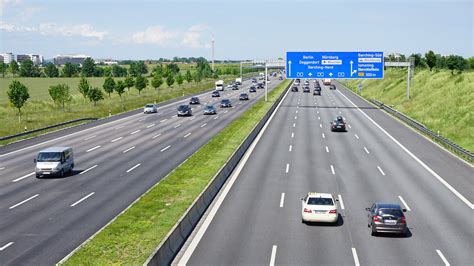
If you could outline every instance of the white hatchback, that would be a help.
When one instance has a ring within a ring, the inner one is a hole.
[[[302,222],[319,222],[336,223],[338,219],[337,202],[338,200],[334,198],[332,194],[326,193],[322,193],[310,192],[303,198],[301,198],[302,206]]]

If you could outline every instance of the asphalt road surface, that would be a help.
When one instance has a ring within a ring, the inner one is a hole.
[[[235,171],[179,255],[173,264],[204,265],[410,265],[474,265],[473,168],[383,112],[375,108],[338,84],[336,90],[330,90],[322,84],[322,96],[314,96],[310,93],[289,91],[265,131],[246,161],[242,161],[243,169]],[[385,235],[371,236],[365,208],[378,201],[394,202],[408,209],[406,216],[409,232],[406,237]],[[303,224],[301,220],[301,199],[309,191],[331,193],[339,198],[339,219],[336,225],[316,224]],[[343,116],[349,126],[347,132],[331,132],[329,122],[339,115]]]
[[[176,109],[179,103],[188,103],[189,99],[160,107],[157,114],[132,113],[114,121],[80,131],[68,130],[66,136],[56,133],[54,139],[46,139],[39,143],[34,139],[22,143],[20,148],[11,150],[8,146],[0,150],[0,265],[51,265],[59,261],[101,228],[168,173],[182,162],[264,95],[264,90],[258,88],[257,93],[249,93],[250,101],[238,101],[239,93],[247,92],[251,81],[245,81],[239,90],[226,89],[219,98],[211,98],[210,92],[200,95],[201,105],[193,105],[193,117],[176,117]],[[74,148],[75,170],[71,177],[37,179],[34,174],[34,159],[40,150],[54,146],[68,146]],[[225,109],[218,107],[218,115],[203,116],[203,105],[210,103],[217,106],[222,98],[230,98],[234,107]],[[268,88],[273,88],[281,82],[273,77]]]

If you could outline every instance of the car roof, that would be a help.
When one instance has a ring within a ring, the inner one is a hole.
[[[66,150],[71,149],[70,147],[51,147],[40,151],[40,153],[43,152],[62,152]]]
[[[328,193],[312,192],[308,192],[308,196],[311,197],[316,197],[327,198],[331,198],[333,197],[332,194]]]
[[[376,204],[377,208],[388,209],[401,209],[401,206],[398,204],[392,203],[388,203],[376,202],[378,203],[374,203]]]

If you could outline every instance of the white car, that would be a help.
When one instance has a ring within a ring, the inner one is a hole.
[[[157,109],[155,105],[153,104],[146,104],[144,108],[144,111],[142,112],[147,113],[156,113],[157,111]]]
[[[303,198],[301,198],[302,206],[302,222],[317,222],[336,223],[338,219],[337,202],[338,200],[334,198],[332,194],[326,193],[322,193],[310,192]]]

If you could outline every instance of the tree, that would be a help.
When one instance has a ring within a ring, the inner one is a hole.
[[[85,77],[81,77],[78,87],[79,92],[83,95],[84,99],[86,99],[88,98],[88,94],[91,88],[91,86],[88,81]]]
[[[38,77],[40,76],[40,72],[38,68],[34,64],[31,60],[27,59],[22,62],[20,66],[19,75],[22,77]]]
[[[413,54],[409,56],[414,58],[414,61],[415,67],[424,67],[426,66],[423,58],[421,55],[422,54]]]
[[[104,95],[102,91],[98,88],[91,88],[88,93],[88,98],[93,102],[94,106],[96,106],[98,102],[104,99]]]
[[[466,60],[463,57],[455,55],[451,55],[447,57],[446,62],[448,69],[452,70],[451,71],[451,74],[454,74],[454,71],[455,69],[461,72],[464,70],[467,64]]]
[[[127,69],[116,64],[112,66],[112,75],[115,77],[123,77],[127,76]]]
[[[193,77],[193,81],[194,79],[195,83],[197,83],[201,82],[202,78],[202,76],[201,72],[197,71],[195,73],[194,71]]]
[[[139,77],[136,77],[135,84],[136,89],[140,92],[138,93],[141,94],[141,91],[147,86],[148,82],[148,81],[145,77],[141,76],[137,76]]]
[[[474,70],[474,57],[471,57],[467,59],[467,64],[469,69]]]
[[[191,74],[190,70],[187,70],[185,76],[186,81],[189,83],[193,80],[193,78]]]
[[[425,55],[425,59],[427,64],[430,69],[431,72],[432,70],[432,69],[436,64],[436,56],[434,52],[430,50]]]
[[[163,77],[164,72],[164,68],[162,64],[158,64],[153,70],[153,73],[156,74],[157,74]]]
[[[115,87],[115,82],[113,78],[111,77],[107,77],[104,82],[103,87],[104,91],[109,94],[109,98],[111,97],[111,93],[114,91]]]
[[[69,86],[65,84],[59,84],[54,86],[50,86],[49,91],[49,93],[52,99],[56,104],[61,106],[62,108],[63,113],[64,111],[65,103],[70,101],[73,99],[72,98],[69,91]]]
[[[95,64],[93,59],[89,57],[85,59],[82,65],[82,75],[86,77],[93,77],[95,73]]]
[[[9,89],[7,93],[10,103],[18,109],[19,121],[20,123],[21,119],[21,109],[29,98],[28,88],[23,84],[16,80],[13,80],[11,84],[9,85]]]
[[[127,88],[128,92],[129,94],[130,92],[130,88],[134,86],[134,79],[131,77],[126,77],[124,81],[125,87]]]
[[[168,75],[167,79],[166,77],[166,82],[169,87],[170,87],[174,84],[175,80],[173,76],[174,75]]]
[[[447,66],[446,57],[444,56],[442,56],[438,54],[436,56],[436,68],[440,69],[444,69],[448,68]]]
[[[180,69],[178,65],[174,63],[171,63],[167,65],[167,69],[169,69],[171,73],[173,73],[175,75],[179,73]]]
[[[130,63],[130,67],[129,72],[132,77],[137,77],[140,75],[149,73],[147,67],[143,61],[139,61],[137,62],[135,61]]]
[[[0,63],[0,72],[2,75],[2,77],[5,77],[5,74],[7,70],[7,65],[5,63],[1,62]]]
[[[12,60],[10,63],[8,69],[9,67],[10,74],[11,72],[13,76],[14,76],[18,73],[19,69],[18,63],[16,61]]]
[[[67,77],[71,77],[76,76],[79,72],[79,65],[77,64],[73,64],[69,62],[66,62],[62,70],[62,76]]]
[[[176,81],[178,85],[181,85],[184,81],[184,77],[180,74],[179,73],[176,77]]]
[[[465,59],[461,56],[456,56],[456,67],[455,67],[459,72],[459,73],[463,72],[466,68],[467,64],[467,60]]]
[[[125,91],[126,86],[125,85],[124,81],[118,80],[114,88],[115,92],[119,95],[121,101],[122,109],[124,109],[123,101],[122,96],[122,95]]]
[[[163,84],[164,81],[163,81],[162,77],[158,74],[155,73],[151,82],[152,87],[158,92],[159,87]]]
[[[59,75],[59,71],[57,67],[52,63],[47,63],[45,66],[44,73],[45,71],[46,76],[51,77],[58,77]]]

